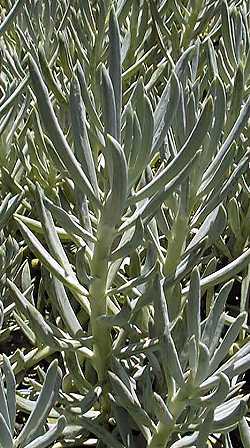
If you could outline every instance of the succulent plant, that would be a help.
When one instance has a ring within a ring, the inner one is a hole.
[[[9,11],[0,25],[2,58],[0,83],[3,91],[0,103],[1,154],[1,192],[0,225],[3,243],[1,253],[13,260],[10,270],[2,261],[2,284],[1,330],[7,337],[4,314],[22,333],[27,346],[2,358],[4,377],[1,381],[0,447],[16,447],[111,446],[115,448],[170,448],[216,446],[218,440],[224,448],[232,447],[232,432],[237,427],[244,448],[249,448],[247,373],[250,361],[248,310],[250,265],[249,230],[249,166],[250,66],[248,1],[156,1],[150,0],[84,1],[31,0],[29,4],[19,0],[6,3]],[[19,430],[15,423],[16,407],[30,415]],[[13,248],[11,257],[4,251],[8,244]]]
[[[61,434],[65,426],[65,417],[60,415],[54,411],[50,417],[56,421],[54,424],[50,423],[48,431],[44,431],[44,426],[55,403],[60,385],[60,378],[61,374],[58,369],[56,360],[51,364],[46,375],[43,386],[36,402],[30,401],[26,398],[21,396],[16,398],[16,387],[15,378],[8,358],[4,357],[3,369],[5,380],[1,377],[0,383],[1,397],[0,428],[0,446],[4,448],[24,447],[29,448],[41,448],[50,446]],[[27,403],[31,411],[30,415],[18,436],[14,437],[16,410],[20,400]],[[4,381],[6,384],[6,392],[4,388]]]

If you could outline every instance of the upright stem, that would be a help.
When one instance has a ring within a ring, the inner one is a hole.
[[[91,314],[90,318],[93,338],[94,338],[94,343],[93,347],[94,353],[94,364],[98,377],[98,381],[103,383],[105,380],[110,356],[111,350],[111,338],[110,331],[98,318],[102,315],[106,315],[107,311],[107,301],[106,292],[108,268],[108,261],[115,231],[113,227],[109,227],[104,224],[101,219],[98,226],[97,233],[97,240],[95,244],[93,256],[91,263],[91,274],[92,280],[89,292],[90,294],[90,300]]]
[[[183,249],[187,234],[188,216],[178,212],[170,238],[168,244],[168,249],[167,256],[165,262],[164,269],[164,273],[166,276],[174,273],[179,262],[182,254],[183,253]]]
[[[187,406],[187,399],[186,388],[184,385],[184,388],[179,390],[173,400],[168,403],[168,408],[173,418],[172,423],[167,426],[165,422],[161,421],[158,423],[156,432],[155,432],[146,448],[167,448],[169,442],[172,435],[174,431],[177,420]]]

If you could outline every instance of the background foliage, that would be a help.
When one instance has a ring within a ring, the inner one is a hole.
[[[250,364],[249,322],[248,318],[250,266],[249,230],[250,204],[249,150],[250,80],[250,0],[116,0],[30,0],[0,1],[0,170],[1,174],[0,239],[0,338],[2,374],[0,378],[0,448],[82,447],[86,446],[121,448],[250,447],[247,371]]]

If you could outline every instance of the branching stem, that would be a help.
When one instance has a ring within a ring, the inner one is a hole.
[[[108,263],[109,256],[115,232],[114,227],[108,227],[100,220],[97,231],[97,240],[95,244],[93,256],[91,263],[91,273],[92,281],[89,292],[90,298],[91,314],[90,319],[91,323],[92,333],[94,340],[93,348],[94,352],[94,366],[97,372],[99,382],[104,383],[106,376],[108,363],[111,351],[111,340],[110,331],[98,318],[102,315],[107,315],[107,300],[106,291],[107,285]]]

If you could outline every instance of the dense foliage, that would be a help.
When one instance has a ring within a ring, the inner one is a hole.
[[[248,318],[250,274],[249,222],[250,214],[249,128],[250,106],[250,1],[243,0],[2,0],[0,6],[0,198],[0,350],[0,448],[85,447],[90,446],[119,448],[250,447],[247,371],[250,365],[249,323]]]

